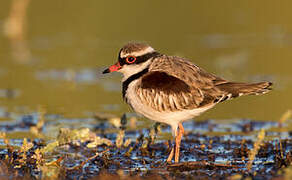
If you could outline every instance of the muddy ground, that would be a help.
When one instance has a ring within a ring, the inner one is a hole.
[[[216,121],[209,120],[200,122],[184,122],[185,132],[181,145],[180,163],[167,164],[165,161],[171,149],[170,127],[156,124],[148,128],[132,127],[140,122],[133,118],[102,118],[98,116],[92,119],[89,128],[73,128],[73,121],[59,129],[58,135],[54,138],[46,138],[46,133],[50,129],[49,126],[57,126],[53,121],[41,122],[42,118],[31,116],[23,116],[19,122],[3,122],[0,126],[1,132],[0,146],[0,173],[2,178],[24,178],[49,179],[53,178],[68,179],[85,179],[98,178],[102,179],[121,178],[131,178],[138,179],[142,178],[167,179],[227,179],[243,179],[247,178],[260,179],[286,179],[291,177],[292,148],[292,132],[287,128],[287,124],[280,125],[276,122],[265,122],[249,120],[239,120],[225,121],[220,124]],[[9,133],[15,131],[29,132],[33,134],[33,138],[9,138]]]

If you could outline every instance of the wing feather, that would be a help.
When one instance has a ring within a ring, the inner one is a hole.
[[[223,79],[219,78],[214,75],[207,72],[195,65],[181,58],[175,57],[166,56],[162,56],[154,60],[149,68],[149,72],[142,77],[140,85],[136,90],[141,92],[137,94],[143,94],[143,96],[139,96],[142,102],[147,102],[149,106],[159,111],[176,111],[186,109],[192,109],[201,107],[209,105],[214,102],[216,98],[221,97],[223,92],[218,89],[215,85],[220,83],[227,82]],[[144,94],[148,96],[146,98]]]
[[[142,102],[147,102],[147,104],[158,111],[178,111],[186,109],[194,109],[212,105],[226,100],[235,97],[246,94],[258,94],[266,92],[270,89],[271,83],[266,82],[250,84],[246,83],[233,83],[207,72],[183,58],[163,55],[154,59],[151,65],[150,65],[148,73],[142,76],[140,84],[136,90]]]

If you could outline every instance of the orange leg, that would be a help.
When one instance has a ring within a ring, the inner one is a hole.
[[[177,135],[175,139],[176,143],[175,150],[175,163],[178,163],[179,162],[180,146],[182,137],[184,133],[184,129],[182,124],[180,122],[179,125],[179,130]]]
[[[175,155],[175,160],[176,164],[177,163],[179,162],[179,158],[180,148],[181,139],[184,133],[184,129],[181,123],[179,123],[178,132],[175,138],[175,144],[176,142],[175,149],[175,154],[174,153],[174,147],[172,147],[171,151],[167,159],[167,162],[171,162],[174,155]]]
[[[180,130],[183,136],[184,132],[184,128],[182,124],[183,123],[179,123],[178,125]]]
[[[174,154],[174,148],[172,147],[171,151],[167,159],[167,162],[171,162]]]

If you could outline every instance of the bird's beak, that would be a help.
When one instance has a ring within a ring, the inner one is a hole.
[[[112,72],[117,71],[122,68],[121,67],[121,66],[119,62],[117,62],[117,63],[104,70],[103,73],[104,74]]]

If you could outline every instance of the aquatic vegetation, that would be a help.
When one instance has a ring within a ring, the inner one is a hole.
[[[254,161],[256,154],[257,156],[258,150],[259,150],[262,143],[264,139],[265,135],[265,130],[263,129],[262,128],[258,135],[256,140],[253,146],[253,149],[250,151],[248,156],[249,160],[247,164],[247,170],[251,170],[253,161]]]

